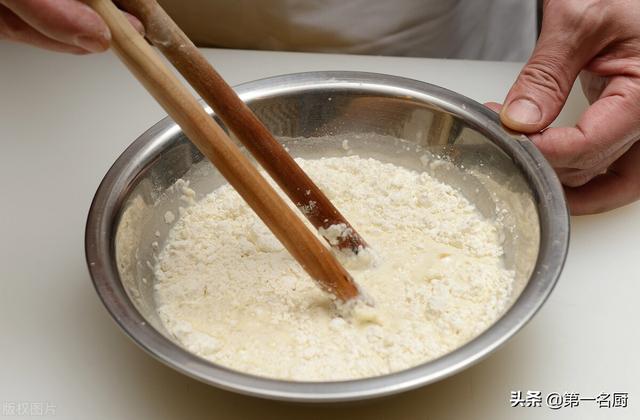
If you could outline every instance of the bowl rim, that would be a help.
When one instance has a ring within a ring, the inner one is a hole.
[[[553,170],[535,146],[524,136],[508,132],[501,125],[497,114],[477,102],[447,89],[417,80],[376,73],[341,71],[322,71],[290,74],[266,78],[238,85],[235,89],[245,102],[282,94],[326,89],[375,93],[407,98],[428,103],[465,119],[467,123],[495,142],[512,157],[532,187],[540,222],[540,247],[535,267],[525,288],[509,309],[488,329],[461,347],[439,358],[399,372],[376,377],[334,382],[300,382],[272,379],[239,372],[212,363],[184,350],[147,323],[134,306],[123,287],[117,271],[113,241],[118,214],[140,173],[181,130],[169,117],[165,117],[137,138],[117,159],[100,183],[89,210],[85,233],[85,249],[87,264],[96,292],[115,321],[133,341],[161,362],[191,377],[220,388],[262,398],[301,402],[335,402],[367,399],[399,393],[441,380],[476,363],[497,349],[523,327],[535,314],[546,300],[557,282],[567,256],[570,230],[569,216],[562,187]]]

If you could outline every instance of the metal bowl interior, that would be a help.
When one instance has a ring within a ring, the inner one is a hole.
[[[490,328],[460,348],[437,359],[403,371],[383,376],[342,382],[291,382],[248,375],[213,364],[186,351],[165,331],[156,313],[153,294],[154,277],[152,267],[157,248],[162,246],[170,227],[163,217],[168,210],[176,213],[183,204],[174,185],[180,179],[187,180],[200,198],[226,181],[186,138],[172,120],[165,118],[137,139],[113,165],[98,189],[88,217],[86,236],[87,261],[97,292],[114,319],[138,344],[164,363],[197,379],[229,390],[266,398],[310,402],[328,402],[362,399],[392,394],[437,381],[473,364],[497,348],[522,327],[544,303],[560,274],[566,255],[569,238],[569,221],[562,189],[552,170],[534,146],[523,136],[511,135],[502,128],[495,114],[476,102],[447,90],[417,81],[378,74],[346,72],[318,72],[280,76],[240,85],[237,89],[243,99],[295,156],[308,158],[352,154],[374,158],[420,171],[426,171],[459,189],[486,217],[499,220],[503,228],[506,265],[517,273],[509,308]],[[433,156],[442,156],[444,164],[429,164]],[[348,141],[348,150],[342,147],[344,139]]]

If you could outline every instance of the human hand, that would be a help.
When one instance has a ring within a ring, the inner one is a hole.
[[[565,189],[572,214],[586,214],[602,212],[627,204],[640,198],[640,85],[640,3],[636,0],[545,0],[541,34],[532,56],[521,72],[506,98],[500,114],[502,122],[511,129],[531,134],[531,139],[554,167]],[[581,117],[575,127],[547,128],[560,112],[579,73],[585,93],[591,104]]]
[[[50,50],[78,54],[105,51],[109,46],[111,35],[109,29],[101,17],[88,6],[78,0],[0,0],[0,38],[29,44]],[[139,32],[143,33],[143,26],[134,16],[124,13]]]

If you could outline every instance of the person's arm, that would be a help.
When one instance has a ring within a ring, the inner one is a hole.
[[[0,39],[26,43],[42,48],[62,52],[81,54],[104,51],[108,48],[111,36],[108,28],[101,18],[90,8],[79,0],[0,0]],[[143,31],[141,23],[133,16],[126,14],[129,19],[139,31]]]
[[[541,34],[533,54],[508,94],[501,112],[502,123],[514,130],[533,134],[529,136],[554,167],[564,185],[572,214],[585,214],[601,212],[625,205],[640,198],[640,85],[640,3],[636,0],[545,0]],[[583,83],[583,88],[591,104],[574,127],[547,128],[560,112],[578,75]]]

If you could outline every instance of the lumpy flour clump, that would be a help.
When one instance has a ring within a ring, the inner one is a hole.
[[[450,352],[482,332],[503,312],[510,293],[514,274],[504,267],[500,234],[495,224],[481,216],[477,209],[456,190],[428,175],[371,159],[350,157],[297,161],[369,243],[375,257],[362,264],[362,259],[339,256],[357,282],[375,302],[375,306],[359,308],[353,316],[341,315],[329,297],[321,291],[230,186],[225,185],[183,211],[173,226],[155,267],[155,296],[159,314],[167,330],[187,349],[211,361],[236,370],[268,377],[306,381],[346,380],[384,374],[408,368]]]

